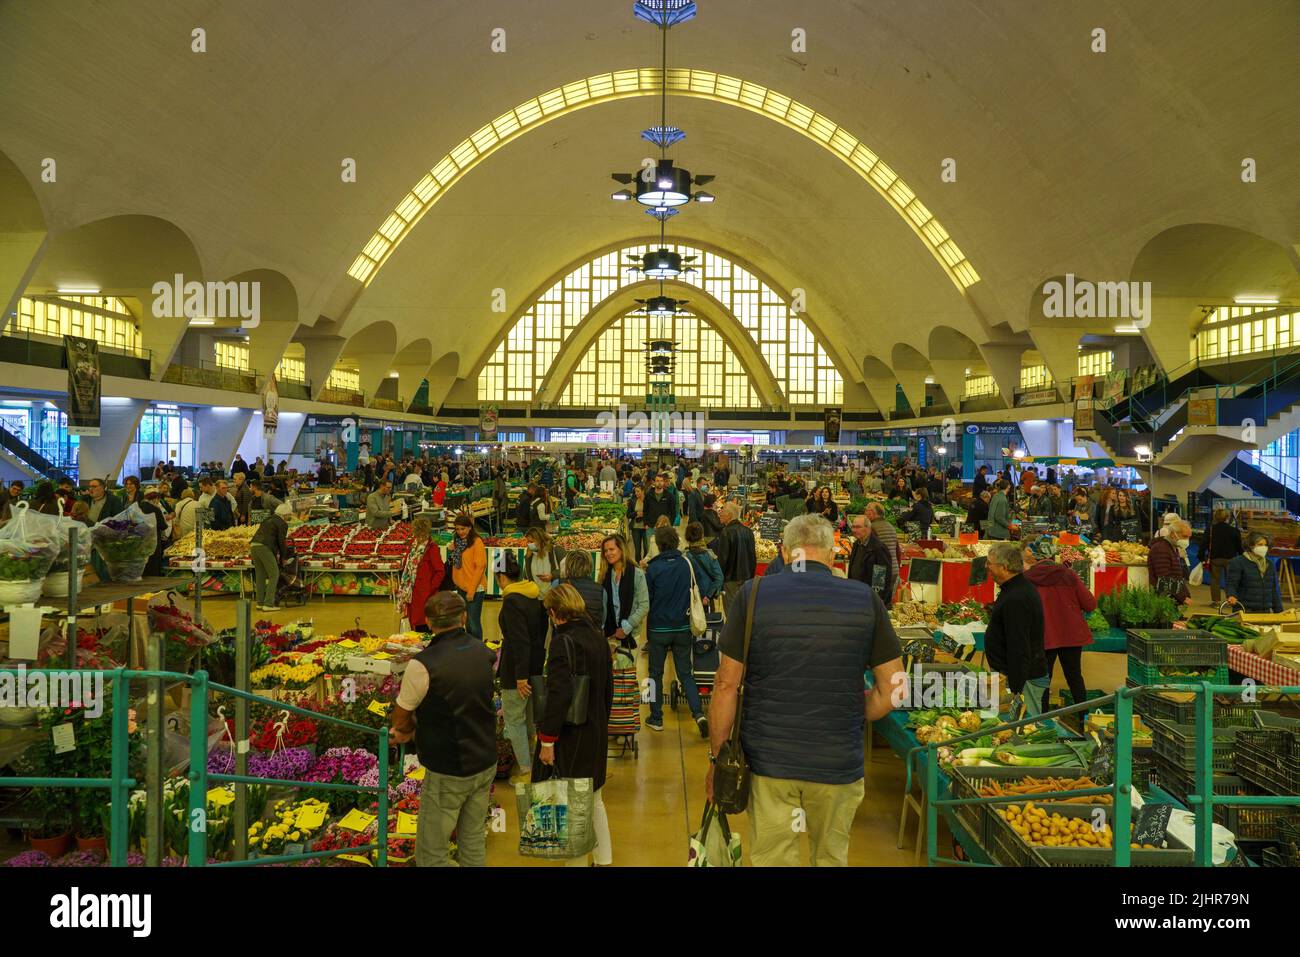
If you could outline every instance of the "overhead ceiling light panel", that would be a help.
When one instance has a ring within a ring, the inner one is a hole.
[[[57,287],[58,294],[65,295],[97,295],[102,291],[97,287],[62,287]]]
[[[611,199],[615,201],[629,201],[633,199],[633,194],[631,190],[623,190],[614,192],[611,196]]]
[[[640,20],[662,28],[669,28],[693,19],[698,13],[696,0],[637,0],[634,4],[634,16]]]
[[[215,326],[215,319],[211,318],[203,318],[192,318],[189,323],[189,326],[194,327],[208,327]]]
[[[1141,330],[1135,325],[1118,325],[1114,327],[1114,331],[1116,334],[1129,335],[1139,334]]]
[[[1234,303],[1240,305],[1277,305],[1281,302],[1277,297],[1258,295],[1242,295],[1234,297]]]
[[[666,248],[661,248],[645,254],[642,258],[642,270],[648,277],[656,279],[672,279],[682,274],[682,257],[674,251]]]
[[[689,171],[672,165],[671,160],[660,160],[657,164],[653,175],[647,183],[645,178],[638,176],[636,182],[636,200],[643,205],[653,207],[675,207],[687,204],[691,198],[692,178]]]
[[[669,319],[675,316],[679,306],[687,304],[688,300],[677,300],[671,297],[660,295],[644,300],[635,300],[645,305],[647,316],[653,319]]]

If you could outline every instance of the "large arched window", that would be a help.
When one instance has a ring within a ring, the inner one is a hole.
[[[786,298],[749,270],[720,254],[687,244],[669,242],[668,246],[685,257],[693,257],[694,272],[679,276],[679,281],[701,288],[721,304],[753,340],[790,406],[823,406],[843,403],[843,377],[806,322],[791,308]],[[643,281],[641,274],[627,268],[627,261],[642,255],[653,247],[637,244],[606,252],[576,267],[542,294],[513,325],[485,363],[478,377],[478,399],[493,402],[531,402],[540,390],[543,380],[566,342],[595,306],[622,288]],[[677,395],[704,395],[698,382],[679,379]],[[723,388],[735,391],[740,387],[724,384]],[[700,369],[713,368],[706,362]]]
[[[708,408],[758,408],[759,402],[747,371],[715,327],[684,309],[671,319],[649,321],[644,310],[635,310],[617,319],[595,341],[576,366],[560,400],[561,405],[582,407],[615,406],[624,401],[644,402],[648,392],[645,348],[650,335],[676,342],[676,360],[671,392],[680,403]]]

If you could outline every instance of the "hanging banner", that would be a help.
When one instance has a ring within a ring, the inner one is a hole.
[[[1189,399],[1187,403],[1188,414],[1187,425],[1192,426],[1218,426],[1217,400],[1213,398],[1205,398],[1203,399]]]
[[[1099,403],[1100,407],[1107,409],[1111,408],[1124,396],[1127,373],[1126,369],[1116,369],[1105,375],[1102,391],[1102,397]]]
[[[98,343],[94,340],[64,335],[68,381],[68,434],[79,436],[99,436],[101,432],[101,376]]]
[[[838,444],[840,439],[842,416],[842,407],[827,407],[824,411],[824,443],[829,445]]]
[[[275,375],[273,372],[268,378],[267,385],[263,393],[262,404],[264,434],[268,436],[275,434],[278,423],[278,388]]]
[[[1094,412],[1093,401],[1090,397],[1077,400],[1075,404],[1074,417],[1074,430],[1076,434],[1083,433],[1091,434],[1094,430]]]
[[[1075,388],[1074,397],[1076,400],[1085,399],[1091,399],[1093,395],[1094,376],[1090,375],[1078,376],[1075,381]]]
[[[479,428],[481,439],[493,442],[496,438],[499,414],[497,405],[486,405],[480,407],[480,419]]]

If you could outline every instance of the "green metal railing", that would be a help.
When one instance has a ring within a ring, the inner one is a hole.
[[[388,823],[388,727],[372,728],[209,681],[206,670],[189,675],[172,671],[113,669],[77,669],[82,677],[100,676],[104,681],[112,681],[112,717],[111,766],[108,777],[0,777],[0,788],[96,788],[110,791],[109,865],[116,867],[126,866],[129,840],[128,808],[131,792],[139,782],[128,774],[128,731],[129,685],[132,679],[186,684],[191,688],[189,746],[187,842],[186,864],[193,868],[207,865],[207,797],[209,782],[234,783],[240,808],[243,786],[251,784],[344,791],[378,796],[376,841],[368,844],[331,851],[309,852],[219,862],[216,866],[232,867],[287,863],[375,851],[377,866],[387,867]],[[209,694],[214,692],[229,695],[247,702],[292,712],[355,731],[377,734],[378,786],[260,778],[242,774],[209,773],[207,769],[207,735]],[[236,853],[241,854],[246,846],[248,822],[237,812],[233,819]],[[11,666],[0,671],[15,675],[67,675],[70,669],[37,668],[20,670]],[[162,802],[161,785],[157,794],[147,794],[146,801]],[[151,687],[150,695],[160,694]]]
[[[914,760],[925,755],[925,775],[927,864],[941,863],[980,867],[996,865],[938,857],[938,814],[943,807],[1024,803],[1025,795],[940,799],[938,753],[939,746],[951,748],[986,735],[1072,714],[1114,705],[1115,755],[1113,784],[1094,788],[1037,793],[1032,796],[1033,801],[1050,803],[1052,799],[1107,794],[1112,797],[1112,860],[1115,867],[1128,867],[1131,863],[1130,842],[1122,837],[1130,833],[1132,806],[1133,697],[1154,691],[1196,692],[1195,724],[1196,756],[1192,791],[1186,799],[1193,813],[1195,838],[1193,859],[1195,866],[1212,867],[1213,808],[1219,804],[1258,806],[1300,806],[1300,795],[1215,795],[1213,787],[1213,696],[1217,694],[1239,694],[1248,687],[1253,695],[1300,695],[1300,687],[1270,687],[1255,685],[1215,685],[1204,681],[1198,685],[1153,685],[1119,689],[1113,694],[943,741],[911,749],[906,756],[908,795],[911,791]]]

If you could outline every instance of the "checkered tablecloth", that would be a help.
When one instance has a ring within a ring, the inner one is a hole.
[[[1280,665],[1247,651],[1236,645],[1228,645],[1228,668],[1267,686],[1300,686],[1300,671]]]

